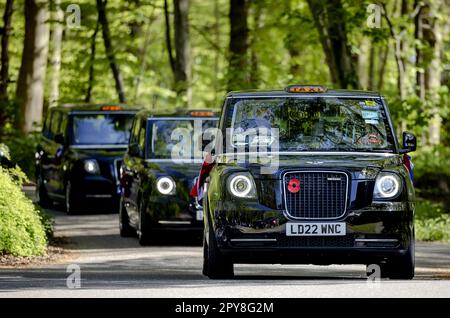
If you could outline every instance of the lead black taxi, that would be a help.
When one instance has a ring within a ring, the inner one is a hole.
[[[201,232],[203,227],[203,210],[199,204],[189,196],[189,192],[194,183],[201,165],[203,156],[204,135],[209,133],[211,139],[215,132],[218,119],[214,111],[204,110],[191,110],[193,111],[159,114],[149,111],[142,111],[137,114],[134,122],[128,150],[124,157],[121,173],[122,194],[120,206],[119,219],[120,234],[125,237],[137,234],[140,245],[146,245],[152,242],[158,230],[196,230]]]
[[[36,193],[41,206],[46,207],[55,202],[64,203],[67,214],[78,213],[90,208],[98,207],[117,211],[119,206],[120,188],[118,174],[123,155],[127,148],[132,122],[137,109],[116,105],[68,105],[49,109],[42,132],[43,137],[36,153],[36,176],[37,184]]]
[[[208,176],[203,176],[205,193],[203,200],[204,214],[204,257],[203,274],[212,278],[229,278],[234,275],[233,263],[330,264],[375,264],[380,270],[381,277],[404,279],[412,279],[414,275],[414,223],[415,195],[409,171],[405,165],[406,153],[416,149],[415,135],[404,132],[402,147],[398,143],[385,100],[379,94],[371,92],[342,90],[328,90],[324,87],[294,85],[278,91],[231,92],[226,97],[218,131],[227,150],[216,150],[216,157],[209,163]]]

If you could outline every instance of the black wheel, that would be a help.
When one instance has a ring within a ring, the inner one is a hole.
[[[217,245],[216,239],[213,231],[209,230],[209,226],[205,226],[203,244],[203,252],[204,256],[203,265],[203,274],[211,279],[232,279],[234,276],[234,267],[233,263],[225,258],[221,253]]]
[[[137,232],[139,243],[142,246],[147,246],[151,244],[151,231],[149,219],[146,209],[146,206],[144,200],[141,200],[141,203],[139,207],[139,223]]]
[[[49,197],[43,181],[43,179],[41,175],[40,174],[37,180],[36,191],[37,200],[39,205],[43,208],[51,208],[53,203]]]
[[[136,233],[134,229],[130,226],[129,217],[125,207],[122,199],[120,199],[119,212],[119,224],[120,236],[123,237],[131,237],[135,235]]]
[[[71,183],[72,182],[68,181],[65,187],[65,205],[66,213],[70,215],[76,214],[80,211],[80,207],[78,203],[77,205],[75,198],[74,200],[74,192],[72,189]]]
[[[415,270],[415,240],[413,235],[409,248],[406,254],[400,257],[389,260],[384,264],[380,264],[381,270],[381,276],[385,278],[394,279],[406,280],[410,280],[414,278]]]

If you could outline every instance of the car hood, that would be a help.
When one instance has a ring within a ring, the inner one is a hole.
[[[146,168],[152,171],[155,175],[160,176],[170,176],[175,179],[193,179],[198,176],[201,167],[201,163],[185,163],[163,162],[158,162],[146,161]]]
[[[173,162],[155,162],[147,161],[145,165],[148,172],[151,176],[157,178],[162,177],[169,176],[175,181],[177,189],[177,197],[187,202],[191,200],[189,194],[191,190],[195,183],[195,180],[199,173],[201,167],[201,163],[189,163],[177,164]]]
[[[70,151],[79,159],[92,158],[100,160],[106,160],[117,159],[122,158],[127,148],[126,146],[118,148],[117,147],[111,148],[104,148],[98,149],[100,148],[93,149],[70,147]]]
[[[230,165],[235,165],[250,170],[255,177],[262,176],[279,178],[281,173],[287,170],[296,169],[331,170],[329,169],[345,170],[352,172],[362,171],[364,169],[371,169],[377,172],[387,167],[394,167],[402,164],[401,158],[398,154],[386,153],[327,153],[274,153],[271,159],[271,165],[265,164],[261,160],[245,163],[239,162],[234,158],[226,157],[218,158],[218,162],[225,162]]]

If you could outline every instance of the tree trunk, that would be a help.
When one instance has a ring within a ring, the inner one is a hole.
[[[13,0],[7,0],[3,17],[3,27],[1,35],[1,53],[0,86],[0,138],[3,134],[3,130],[7,117],[6,111],[7,113],[6,107],[8,99],[8,94],[7,90],[9,82],[9,39],[11,31],[11,21],[13,12],[14,2]]]
[[[442,31],[442,26],[437,19],[438,12],[441,12],[435,4],[426,1],[424,13],[423,22],[427,27],[423,30],[423,38],[424,42],[430,50],[430,56],[425,65],[425,86],[426,94],[433,105],[432,111],[433,115],[430,121],[428,129],[429,134],[428,143],[431,145],[438,145],[440,142],[440,132],[442,119],[439,113],[439,104],[440,100],[439,91],[441,83],[441,67],[442,63],[441,54],[443,46]]]
[[[301,41],[298,41],[297,34],[296,32],[287,32],[284,42],[284,45],[289,55],[289,71],[295,82],[299,80],[299,76],[301,76],[301,69],[300,57],[302,45]],[[292,9],[291,4],[292,4],[291,0],[284,0],[284,11],[290,21],[295,18],[292,15]]]
[[[99,29],[99,21],[97,20],[96,26],[94,31],[91,37],[91,47],[90,58],[89,71],[88,86],[86,96],[84,101],[87,103],[90,103],[92,98],[92,92],[94,84],[95,69],[94,68],[96,52],[96,39]]]
[[[414,22],[415,26],[414,35],[416,44],[415,45],[415,51],[416,57],[415,61],[416,75],[416,93],[421,100],[425,100],[425,76],[423,68],[423,64],[422,51],[420,45],[421,41],[423,41],[423,37],[422,14],[422,6],[419,0],[414,0],[414,7],[419,9],[414,18]]]
[[[374,91],[375,87],[375,53],[375,47],[374,43],[370,43],[369,56],[368,76],[368,90]]]
[[[257,88],[259,85],[260,79],[259,66],[259,62],[258,49],[256,45],[258,34],[260,33],[261,25],[261,19],[260,19],[262,12],[262,8],[259,2],[252,3],[252,8],[253,26],[251,43],[250,48],[251,48],[250,61],[250,82],[252,87]]]
[[[401,32],[396,32],[391,20],[387,12],[386,6],[387,5],[383,4],[383,14],[385,18],[388,25],[389,31],[394,42],[394,54],[396,62],[397,68],[397,84],[400,97],[402,101],[406,99],[405,75],[406,76],[405,70],[405,66],[403,56],[403,52],[402,50],[403,46],[402,42],[406,31],[404,30]]]
[[[36,129],[36,125],[40,125],[42,121],[42,116],[44,97],[44,86],[47,62],[49,35],[49,29],[47,24],[48,14],[47,1],[43,0],[25,0],[25,34],[21,65],[17,85],[16,96],[20,106],[20,112],[17,117],[16,125],[23,133],[28,133]]]
[[[189,41],[189,0],[174,0],[174,14],[175,36],[175,48],[176,54],[174,79],[175,77],[175,90],[177,93],[179,98],[186,99],[187,105],[190,106],[191,96],[190,84],[191,70],[191,65]]]
[[[228,81],[228,91],[249,88],[248,51],[248,35],[249,33],[247,19],[248,14],[247,1],[245,0],[230,0],[230,11],[229,13],[230,29],[229,58]]]
[[[11,21],[13,12],[14,0],[7,0],[3,17],[3,26],[1,36],[1,60],[0,83],[0,100],[7,100],[7,89],[9,82],[9,39],[11,31]]]
[[[221,58],[220,54],[221,54],[220,50],[216,50],[214,58],[214,75],[215,73],[214,80],[214,106],[219,102],[219,93],[221,90],[220,80],[219,78],[220,62]],[[216,44],[221,43],[220,22],[220,9],[219,0],[214,0],[214,15],[215,19],[214,28],[214,40]]]
[[[151,27],[155,20],[155,8],[153,7],[152,11],[149,18],[146,23],[146,28],[144,36],[144,41],[143,45],[139,50],[138,54],[141,61],[141,66],[140,64],[139,71],[135,78],[135,85],[134,102],[136,103],[140,95],[140,85],[143,77],[147,68],[147,60],[146,58],[148,49],[151,45],[152,39]]]
[[[358,55],[357,56],[357,68],[360,87],[365,90],[368,89],[369,83],[369,74],[368,70],[370,69],[370,57],[372,45],[371,41],[369,37],[364,37],[360,42]]]
[[[50,42],[52,46],[52,51],[50,61],[51,71],[50,78],[49,107],[53,107],[57,106],[59,99],[60,69],[61,71],[61,49],[63,33],[63,25],[64,13],[61,7],[61,0],[53,0],[53,29],[51,35]]]
[[[309,0],[307,1],[317,28],[328,66],[330,70],[331,78],[333,83],[340,88],[359,88],[359,81],[357,73],[357,69],[353,60],[349,43],[347,37],[345,18],[346,13],[340,0],[331,0],[321,1]]]
[[[117,90],[118,98],[120,103],[125,103],[126,101],[123,80],[120,70],[115,57],[115,53],[112,45],[109,26],[106,13],[106,8],[107,0],[97,0],[98,19],[102,27],[102,31],[105,49],[106,54],[109,61],[110,67],[112,71],[115,82],[116,92]]]
[[[165,30],[166,46],[168,54],[171,69],[173,73],[174,75],[175,73],[175,67],[176,69],[175,60],[173,53],[171,35],[170,18],[168,6],[168,1],[164,0],[164,5],[165,25]]]
[[[389,53],[389,44],[387,44],[382,48],[380,48],[380,54],[379,52],[380,58],[379,57],[380,62],[378,76],[377,90],[382,92],[384,85],[384,76],[386,68],[387,61]]]

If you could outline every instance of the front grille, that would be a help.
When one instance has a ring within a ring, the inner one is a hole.
[[[329,172],[307,171],[300,172],[287,172],[284,176],[283,180],[284,184],[285,202],[287,214],[293,218],[300,219],[335,219],[344,215],[346,210],[348,175],[342,172]],[[288,190],[291,180],[295,183],[300,180],[298,192]]]
[[[302,237],[288,236],[280,237],[277,242],[279,248],[283,248],[284,247],[288,248],[293,247],[327,247],[331,248],[348,247],[354,247],[354,237],[350,235],[345,236],[323,237]]]

